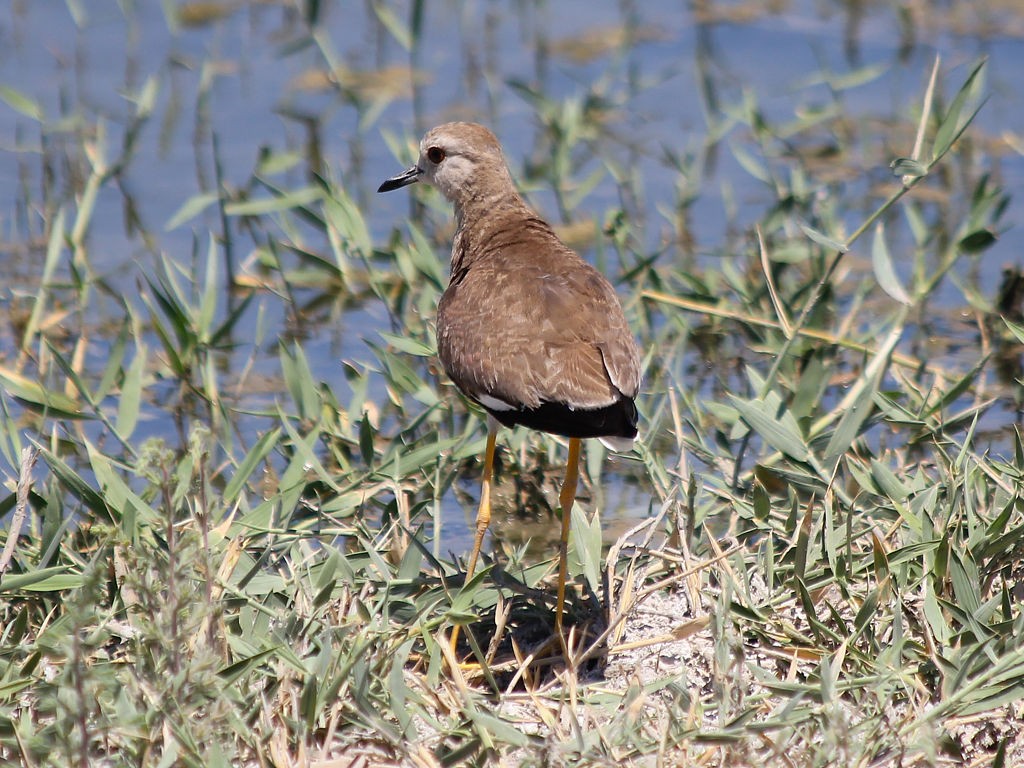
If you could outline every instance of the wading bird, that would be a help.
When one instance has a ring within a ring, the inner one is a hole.
[[[450,282],[439,302],[437,313],[438,355],[447,374],[464,394],[484,408],[489,416],[483,478],[473,548],[467,567],[467,580],[473,575],[491,515],[490,500],[497,427],[521,425],[568,438],[568,461],[560,499],[562,523],[555,628],[561,636],[565,597],[569,527],[577,486],[581,438],[599,438],[613,449],[628,450],[637,436],[638,415],[634,402],[641,376],[639,351],[615,291],[606,278],[558,239],[551,227],[530,208],[517,191],[494,133],[477,123],[454,122],[435,127],[422,138],[417,164],[380,185],[378,192],[390,191],[421,181],[433,184],[454,205],[457,227],[452,249]]]

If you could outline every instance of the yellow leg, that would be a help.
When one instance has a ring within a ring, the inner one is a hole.
[[[562,518],[562,525],[560,542],[559,561],[558,594],[556,607],[555,626],[556,633],[561,637],[562,631],[567,575],[567,552],[572,510],[576,494],[578,479],[578,468],[582,441],[578,438],[569,438],[569,454],[564,482],[559,496]]]
[[[476,566],[482,546],[483,539],[489,526],[491,517],[490,496],[493,479],[493,469],[496,444],[496,429],[491,427],[488,432],[485,454],[485,459],[480,500],[476,520],[476,529],[473,549],[468,563],[466,576],[467,582],[474,575]]]
[[[489,526],[491,515],[490,496],[493,479],[493,468],[496,445],[497,423],[489,420],[489,426],[485,452],[485,458],[480,500],[476,520],[476,528],[473,547],[467,567],[466,574],[466,583],[473,577],[482,546],[483,539]],[[451,647],[454,653],[457,644],[459,633],[459,626],[454,626],[451,636]]]

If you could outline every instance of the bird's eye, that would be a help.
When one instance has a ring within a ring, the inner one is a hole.
[[[436,165],[441,163],[445,158],[445,151],[439,147],[435,146],[429,148],[426,154],[431,163]]]

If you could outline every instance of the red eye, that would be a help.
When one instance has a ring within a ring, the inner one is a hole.
[[[441,163],[445,158],[445,151],[439,147],[435,146],[429,148],[426,154],[431,163],[436,165]]]

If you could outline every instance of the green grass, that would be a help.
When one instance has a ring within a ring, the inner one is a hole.
[[[428,191],[420,214],[384,242],[373,242],[355,193],[327,174],[290,187],[279,180],[298,158],[267,153],[244,188],[186,200],[170,223],[176,227],[214,206],[230,227],[197,237],[191,253],[166,254],[154,270],[139,267],[138,296],[111,295],[87,248],[94,202],[134,150],[129,140],[112,160],[95,151],[76,205],[45,205],[42,287],[0,363],[0,451],[6,521],[0,580],[0,760],[29,765],[280,765],[363,758],[369,764],[676,765],[1004,765],[1012,762],[1024,683],[1024,628],[1019,595],[1024,527],[1024,445],[1017,429],[1000,429],[998,407],[1013,395],[991,380],[989,360],[1024,335],[961,277],[1003,227],[1008,196],[979,161],[972,120],[984,100],[985,63],[951,72],[959,87],[928,86],[888,132],[907,138],[899,159],[879,156],[875,133],[841,132],[841,109],[773,124],[749,95],[707,134],[740,133],[732,152],[771,204],[712,255],[688,253],[688,211],[700,197],[698,156],[665,156],[678,173],[677,199],[657,201],[663,219],[635,215],[644,180],[611,150],[601,157],[624,202],[601,217],[603,228],[566,228],[590,243],[618,286],[647,355],[641,445],[634,456],[614,461],[617,482],[638,484],[650,498],[650,515],[608,548],[590,503],[574,519],[571,559],[577,639],[567,664],[529,655],[551,632],[553,562],[514,545],[501,552],[467,584],[436,532],[441,508],[461,496],[472,510],[483,421],[437,372],[431,318],[444,283],[449,211]],[[617,104],[614,86],[600,82],[591,98],[554,102],[520,84],[541,127],[537,154],[551,161],[521,173],[525,184],[553,190],[559,219],[571,224],[596,177],[578,150],[611,141]],[[317,380],[302,333],[286,336],[270,317],[292,327],[373,303],[385,306],[394,332],[369,340],[373,365],[342,361],[332,381]],[[924,349],[930,317],[948,300],[951,283],[973,303],[981,346],[963,360]],[[502,436],[504,477],[547,477],[563,450],[551,437],[508,432]],[[802,147],[837,134],[832,182]],[[276,338],[278,378],[265,390],[257,348]],[[893,173],[867,189],[854,172],[863,153]],[[457,622],[474,669],[453,667],[446,639]],[[598,500],[604,454],[595,444],[586,461],[588,491]],[[141,125],[155,97],[144,87],[132,101]],[[244,259],[231,235],[238,225],[256,245]],[[62,332],[67,313],[90,320],[79,335]],[[155,417],[172,425],[159,438],[145,437]],[[369,125],[383,105],[359,105]],[[256,344],[238,367],[240,338]],[[395,138],[395,152],[407,161],[410,144]],[[9,93],[27,115],[42,114]],[[329,40],[314,39],[330,62]]]

